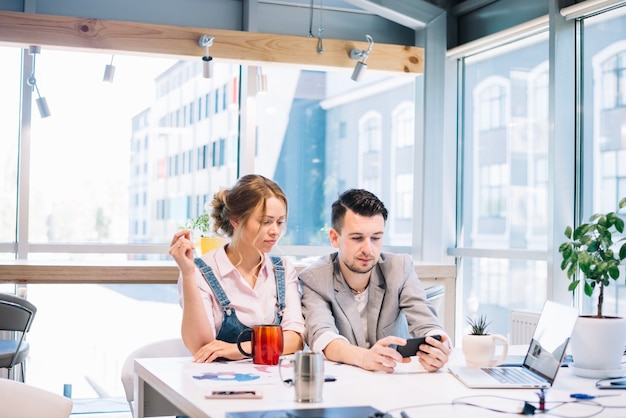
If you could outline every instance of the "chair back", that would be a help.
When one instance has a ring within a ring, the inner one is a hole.
[[[134,389],[136,378],[134,371],[134,360],[138,358],[173,357],[184,357],[192,355],[184,344],[181,338],[173,338],[152,342],[138,348],[129,355],[123,364],[121,378],[130,410],[134,415]]]
[[[441,311],[441,306],[445,292],[445,285],[435,285],[425,289],[426,297],[432,304],[438,314],[441,314],[440,309]]]
[[[4,355],[4,361],[0,362],[0,367],[10,369],[17,364],[21,362],[20,353],[24,352],[25,339],[26,333],[30,330],[37,308],[29,301],[21,297],[7,293],[0,293],[0,331],[18,332],[17,338],[5,339],[0,339],[0,343],[4,341],[5,344],[0,344],[3,350],[9,351],[0,353]],[[6,354],[12,354],[11,359],[8,363]]]
[[[40,388],[23,383],[7,379],[0,379],[0,403],[2,410],[1,416],[15,418],[31,418],[35,417],[56,418],[66,418],[70,417],[73,405],[72,400]]]
[[[7,293],[0,293],[0,330],[11,331],[18,331],[24,333],[29,331],[37,309],[31,302],[21,297]]]

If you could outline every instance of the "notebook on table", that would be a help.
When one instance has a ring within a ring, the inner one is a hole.
[[[550,301],[546,301],[523,362],[521,365],[477,368],[449,366],[449,371],[463,383],[470,388],[547,388],[552,386],[565,355],[565,351],[578,317],[578,312],[575,308],[569,307]]]

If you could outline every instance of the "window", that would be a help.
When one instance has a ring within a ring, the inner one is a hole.
[[[480,205],[479,216],[482,218],[506,218],[506,209],[507,193],[509,188],[508,177],[508,166],[504,164],[491,164],[480,167],[479,183],[480,193]],[[500,233],[505,232],[502,230],[496,231],[486,228],[479,232],[487,234],[496,232]]]
[[[412,147],[414,143],[415,133],[415,128],[414,107],[412,103],[408,102],[397,107],[392,116],[392,137],[396,148]]]
[[[197,62],[127,55],[116,57],[116,66],[130,70],[118,72],[115,83],[103,85],[100,74],[110,55],[44,48],[37,62],[39,88],[50,104],[53,117],[41,120],[34,111],[32,123],[31,171],[28,219],[28,259],[81,261],[166,260],[167,253],[127,253],[127,248],[144,244],[166,245],[186,219],[201,211],[216,190],[234,184],[239,171],[239,65],[215,64],[214,80],[203,80]],[[390,216],[397,225],[411,219],[413,164],[406,158],[397,172],[385,168],[405,155],[383,144],[383,138],[395,137],[408,148],[414,131],[409,127],[415,91],[413,79],[393,88],[382,88],[396,77],[366,74],[366,82],[348,84],[351,70],[333,72],[303,71],[292,68],[265,67],[271,92],[258,99],[257,139],[250,146],[256,148],[253,170],[274,179],[284,188],[290,200],[289,227],[281,245],[305,246],[304,251],[328,251],[327,227],[331,202],[347,187],[366,187],[377,193],[390,208]],[[96,397],[84,374],[113,396],[120,395],[119,366],[130,350],[147,341],[179,335],[181,313],[176,286],[128,285],[28,285],[29,296],[40,308],[55,311],[33,329],[30,339],[33,346],[48,346],[51,339],[71,341],[72,350],[33,350],[28,379],[56,392],[66,382],[74,385],[73,397]],[[8,199],[2,207],[0,240],[5,258],[15,258],[17,174],[21,48],[0,48],[4,70],[11,75],[0,79],[4,138],[16,138],[0,143],[0,156],[9,175],[1,176]],[[405,245],[412,232],[397,227],[385,235],[386,245]],[[82,330],[78,335],[65,335],[54,324]],[[84,91],[89,91],[96,106],[84,106]],[[74,309],[95,315],[75,315]],[[122,336],[111,342],[109,335]]]
[[[360,138],[360,150],[362,154],[373,153],[380,151],[381,141],[381,119],[379,115],[373,113],[363,117],[360,126],[360,130],[359,134]]]
[[[390,240],[396,245],[411,245],[413,210],[414,156],[415,124],[414,105],[412,101],[399,102],[391,114],[391,137],[392,141],[390,166],[395,180],[391,184],[393,196],[391,203],[391,209],[395,211],[395,215],[389,219],[389,231],[392,235]]]
[[[582,49],[583,73],[581,89],[589,93],[584,96],[582,105],[587,111],[583,113],[582,149],[583,161],[581,174],[584,180],[581,191],[582,217],[585,221],[594,213],[616,210],[618,201],[626,195],[626,113],[626,13],[626,8],[621,7],[611,11],[581,20],[580,24],[584,27]],[[626,303],[623,295],[626,290],[623,280],[618,280],[605,289],[603,309],[604,314],[622,316],[626,313]],[[583,310],[588,313],[595,312],[597,293],[594,298],[583,298]],[[624,267],[621,267],[622,278],[625,273]],[[622,217],[626,220],[626,213],[621,213]]]
[[[620,52],[606,59],[601,65],[602,94],[603,98],[602,102],[604,109],[611,109],[626,105],[626,52]]]
[[[359,126],[359,180],[363,187],[377,195],[380,195],[381,181],[381,158],[382,156],[380,151],[382,138],[381,116],[376,111],[371,111],[362,117]]]
[[[548,84],[548,50],[547,33],[542,33],[463,59],[463,111],[461,115],[462,171],[459,185],[463,199],[459,204],[461,224],[458,231],[459,267],[458,279],[463,284],[458,306],[457,319],[484,314],[491,320],[490,332],[508,335],[509,309],[540,310],[547,295],[547,261],[536,261],[537,255],[530,250],[545,251],[547,247],[547,220]],[[522,255],[512,257],[511,249]]]
[[[411,219],[412,215],[413,178],[412,174],[401,174],[396,177],[396,186],[395,213],[397,220],[407,220]],[[395,231],[399,233],[400,231]]]
[[[505,86],[500,84],[493,83],[489,83],[489,85],[475,92],[477,95],[477,99],[478,103],[477,108],[481,111],[477,113],[480,115],[479,124],[480,131],[487,131],[502,128],[505,126],[505,117],[506,113],[505,109],[506,101]]]
[[[411,152],[398,153],[395,146],[385,146],[382,138],[400,138],[404,145],[412,144],[414,131],[405,125],[414,119],[412,112],[416,85],[413,79],[400,83],[399,78],[366,73],[364,83],[346,83],[352,70],[323,72],[317,71],[305,71],[264,65],[263,69],[268,81],[268,93],[257,96],[257,122],[258,142],[255,164],[258,173],[273,177],[284,189],[289,198],[290,210],[286,235],[281,241],[281,245],[316,246],[327,246],[331,204],[341,192],[352,187],[365,188],[375,193],[384,201],[390,212],[385,237],[385,245],[394,246],[406,245],[412,236],[410,228],[404,228],[413,216],[406,213],[412,209],[413,189],[412,184],[413,168]],[[394,159],[402,169],[395,172]]]

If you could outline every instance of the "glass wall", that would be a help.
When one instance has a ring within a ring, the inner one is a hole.
[[[0,61],[7,64],[0,66],[0,110],[0,157],[0,169],[2,173],[0,177],[0,195],[2,203],[0,207],[0,243],[15,242],[17,226],[17,191],[18,157],[20,121],[19,117],[20,109],[16,104],[20,103],[21,67],[21,50],[16,48],[0,47]],[[13,255],[6,252],[0,252],[0,259],[11,259]]]
[[[257,96],[257,124],[256,171],[274,179],[283,187],[289,199],[289,217],[286,235],[281,240],[280,245],[312,246],[327,245],[331,203],[347,188],[366,188],[379,196],[391,210],[384,241],[386,246],[411,246],[411,239],[413,158],[415,82],[413,78],[382,76],[367,72],[359,84],[349,79],[351,70],[326,72],[263,66],[268,82],[268,91]]]
[[[581,20],[583,39],[581,55],[583,112],[582,151],[582,209],[581,214],[584,222],[594,213],[616,211],[619,199],[626,197],[626,8],[622,8]],[[626,312],[626,301],[621,296],[625,291],[624,280],[620,279],[605,289],[603,312],[608,315],[624,316]],[[597,293],[593,299],[583,298],[583,309],[585,313],[596,313]],[[621,266],[621,277],[626,276],[626,271]],[[626,219],[626,211],[622,209],[621,215]]]
[[[171,137],[167,148],[160,145],[159,141],[169,142],[154,133],[138,138],[137,121],[155,102],[157,77],[174,64],[174,60],[124,56],[114,56],[115,76],[112,83],[102,81],[105,65],[111,62],[111,55],[42,49],[36,63],[36,75],[39,91],[47,100],[52,116],[42,119],[33,106],[31,138],[28,229],[30,243],[97,243],[164,242],[163,226],[148,221],[147,215],[156,212],[155,204],[159,197],[152,188],[158,181],[156,161],[164,159],[178,143]],[[152,161],[146,158],[138,162],[138,149],[152,156]],[[178,106],[182,100],[169,102],[170,106]],[[51,254],[40,254],[39,258],[50,259]],[[140,215],[137,210],[138,206],[144,209]]]
[[[462,141],[464,153],[461,157],[462,182],[458,185],[462,189],[461,216],[462,227],[459,233],[458,248],[482,251],[481,256],[463,256],[459,266],[460,300],[457,306],[462,309],[457,318],[475,317],[485,314],[491,322],[490,332],[507,335],[510,309],[540,310],[547,296],[547,262],[524,259],[524,255],[512,256],[513,252],[547,251],[548,133],[548,51],[547,32],[465,58],[463,70],[463,122]]]
[[[607,11],[593,11],[591,15],[560,25],[551,41],[557,48],[572,44],[572,54],[556,54],[555,62],[548,62],[548,33],[522,35],[520,40],[502,39],[474,54],[469,53],[461,58],[461,102],[459,149],[463,150],[458,165],[461,171],[458,241],[454,254],[459,258],[459,320],[485,313],[492,322],[491,332],[508,334],[510,309],[540,310],[544,300],[566,286],[565,273],[558,271],[561,260],[557,249],[566,237],[558,230],[548,243],[552,226],[548,214],[574,213],[575,202],[555,201],[563,188],[567,188],[580,204],[580,211],[567,224],[587,221],[592,214],[616,210],[618,201],[626,195],[626,72],[626,7],[622,7]],[[625,272],[622,265],[622,278],[605,289],[604,312],[622,317],[626,311],[626,305],[620,298],[626,288],[623,279]],[[555,94],[554,103],[549,103],[549,68],[556,63],[560,66],[554,70],[561,85],[570,79],[580,102],[572,103]],[[571,176],[558,175],[559,183],[553,185],[554,196],[550,196],[551,162],[558,161],[561,167],[571,168]],[[595,313],[598,291],[591,299],[578,292],[574,296],[583,313]],[[561,123],[572,123],[567,129],[551,130],[549,116],[552,112]],[[551,140],[561,149],[571,150],[572,155],[553,155],[549,145]],[[576,132],[578,137],[564,137],[563,132]],[[550,283],[549,269],[556,273],[554,283]],[[619,213],[626,220],[626,211]],[[571,42],[575,35],[579,42]],[[549,253],[556,254],[550,261]]]
[[[36,59],[36,76],[39,92],[47,101],[52,116],[42,119],[34,102],[29,132],[20,132],[19,104],[22,49],[3,48],[2,106],[3,138],[0,154],[6,174],[1,178],[6,204],[0,207],[0,246],[3,259],[16,259],[16,223],[28,229],[27,260],[98,263],[103,261],[168,260],[167,249],[171,237],[187,219],[200,214],[215,191],[233,185],[240,172],[240,139],[240,108],[244,99],[240,66],[215,62],[213,79],[202,78],[201,61],[43,49]],[[415,79],[368,73],[359,84],[350,80],[351,69],[333,72],[310,71],[264,66],[269,92],[251,97],[256,109],[253,171],[275,179],[284,189],[289,199],[288,229],[276,251],[290,256],[290,248],[328,246],[329,207],[340,192],[350,187],[371,187],[391,209],[385,246],[411,246]],[[176,285],[28,284],[27,296],[39,309],[29,337],[32,349],[27,372],[28,382],[60,394],[65,383],[73,385],[73,398],[122,397],[120,373],[125,357],[137,347],[151,341],[180,336],[181,313]],[[18,219],[18,144],[22,137],[30,138],[30,147],[21,148],[28,168],[28,211]],[[113,83],[102,81],[106,64],[115,65]],[[129,244],[138,250],[128,254]]]

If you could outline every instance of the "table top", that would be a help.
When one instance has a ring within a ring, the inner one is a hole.
[[[135,360],[135,370],[140,377],[174,405],[193,418],[225,418],[227,412],[339,407],[350,406],[371,406],[396,418],[403,411],[410,417],[425,416],[479,418],[495,416],[519,416],[519,409],[527,401],[538,407],[538,389],[468,389],[445,369],[435,373],[425,373],[414,357],[410,364],[400,365],[393,374],[366,371],[352,366],[325,361],[325,374],[334,376],[337,381],[324,383],[322,403],[299,403],[294,401],[295,389],[284,384],[279,374],[279,366],[258,366],[249,361],[199,364],[193,363],[191,357],[139,359]],[[595,379],[576,378],[567,367],[562,367],[553,387],[547,391],[546,408],[562,417],[582,418],[587,416],[608,417],[626,417],[626,390],[599,390],[595,388]],[[206,399],[205,395],[215,389],[226,390],[260,390],[264,396],[260,399],[240,399],[234,400]],[[570,397],[573,392],[604,396],[591,400],[574,402]],[[462,353],[456,348],[450,359],[450,364],[463,364]],[[285,379],[291,377],[290,362],[283,361],[281,371]]]

